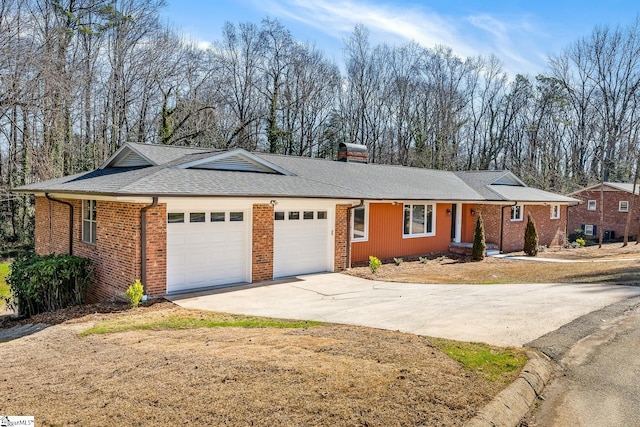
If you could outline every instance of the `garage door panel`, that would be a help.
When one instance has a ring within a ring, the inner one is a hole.
[[[248,263],[249,255],[247,214],[244,221],[229,222],[229,212],[226,213],[226,222],[211,222],[210,211],[199,210],[197,212],[206,212],[205,222],[189,223],[169,223],[167,229],[167,292],[173,293],[236,283],[244,283],[248,281]],[[188,213],[184,216],[188,221],[190,217]]]
[[[276,220],[274,224],[274,277],[283,277],[301,274],[329,271],[332,266],[329,261],[330,228],[328,219],[318,219],[314,213],[314,219],[303,219],[303,210],[300,210],[299,220],[291,219],[288,211],[281,215],[282,220]]]

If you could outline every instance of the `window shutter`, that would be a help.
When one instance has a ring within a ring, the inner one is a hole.
[[[597,226],[595,225],[593,225],[593,235],[595,236],[599,236],[597,230]]]
[[[583,225],[582,223],[581,228],[581,230],[584,232],[586,228],[584,223]]]

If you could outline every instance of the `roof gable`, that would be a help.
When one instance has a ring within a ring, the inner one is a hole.
[[[526,184],[517,177],[510,171],[505,171],[505,173],[496,179],[491,182],[490,185],[504,185],[515,186],[526,187]]]
[[[632,194],[634,191],[634,187],[633,183],[606,182],[603,183],[598,183],[591,186],[585,187],[575,191],[569,194],[569,196],[579,195],[581,193],[585,191],[590,191],[599,190],[602,186],[604,191],[620,191]],[[635,194],[638,195],[640,194],[640,184],[635,189]]]
[[[114,168],[147,167],[150,166],[155,166],[156,164],[130,144],[125,144],[119,149],[105,162],[101,165],[99,169]]]
[[[227,171],[250,172],[285,175],[290,176],[294,174],[266,160],[241,149],[237,149],[232,151],[217,154],[200,159],[180,165],[178,168],[183,169],[201,169]]]

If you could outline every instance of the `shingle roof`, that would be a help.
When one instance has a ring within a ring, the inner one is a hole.
[[[501,201],[505,200],[570,202],[574,199],[526,187],[490,185],[511,172],[480,172],[468,174],[397,166],[340,162],[321,159],[254,153],[253,155],[274,168],[287,171],[290,175],[222,170],[210,170],[180,167],[221,153],[215,150],[139,144],[126,144],[158,166],[127,168],[111,167],[28,185],[15,189],[19,192],[44,192],[142,196],[242,196],[336,198],[382,200],[440,200],[463,201]]]
[[[515,176],[511,171],[504,170],[502,171],[474,171],[456,172],[456,175],[487,200],[492,201],[534,202],[564,203],[577,203],[579,200],[557,194],[525,186],[520,179]]]
[[[608,182],[604,182],[604,185],[612,188],[630,193],[633,193],[633,183]],[[591,190],[599,188],[601,184],[600,183],[583,188],[572,193],[569,195],[576,195],[583,191],[587,190]],[[635,195],[640,195],[640,185],[638,185],[635,190]]]

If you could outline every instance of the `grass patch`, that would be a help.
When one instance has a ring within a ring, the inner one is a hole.
[[[8,285],[6,282],[6,277],[9,273],[9,267],[10,263],[0,263],[0,309],[5,308],[5,303],[4,299],[10,296],[10,290]]]
[[[438,339],[431,340],[439,349],[450,357],[460,362],[465,369],[476,372],[489,381],[507,383],[511,382],[524,366],[527,362],[527,358],[522,350],[513,348],[501,348],[479,343],[469,343]]]
[[[98,322],[92,327],[80,333],[80,337],[95,334],[103,334],[139,330],[163,330],[230,327],[253,328],[302,328],[320,326],[322,322],[279,319],[225,314],[212,312],[208,313],[194,312],[196,313],[178,313],[159,318],[148,317],[124,316],[115,319]]]

